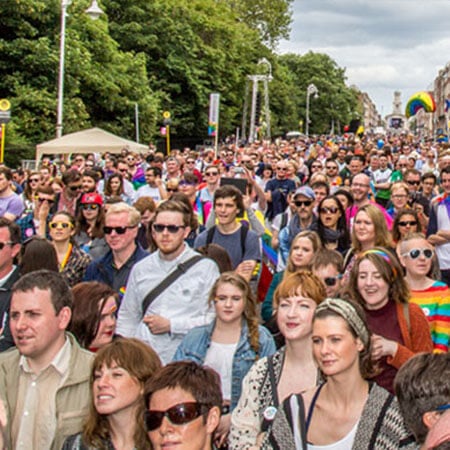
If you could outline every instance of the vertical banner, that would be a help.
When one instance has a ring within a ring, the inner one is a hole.
[[[218,139],[219,119],[220,93],[211,93],[210,96],[209,119],[208,122],[208,136],[213,136],[215,139],[215,149],[216,159],[218,154]]]

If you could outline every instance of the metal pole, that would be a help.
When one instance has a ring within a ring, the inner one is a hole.
[[[266,138],[270,139],[271,137],[271,122],[270,111],[269,96],[269,92],[268,85],[269,77],[266,76],[263,81],[264,85],[264,92],[265,108],[266,130]]]
[[[136,142],[138,143],[140,142],[139,127],[139,108],[138,103],[135,103],[135,122],[136,138]]]
[[[65,54],[65,50],[66,18],[68,5],[69,7],[73,0],[61,0],[61,26],[60,49],[59,69],[58,84],[57,114],[56,131],[56,137],[59,138],[62,136],[63,128],[63,119],[64,85]]]
[[[255,129],[256,107],[257,99],[258,83],[258,79],[255,77],[251,77],[250,78],[253,82],[252,93],[251,112],[250,123],[250,127],[249,138],[248,140],[251,144],[254,140],[255,136]]]
[[[242,138],[245,142],[247,136],[246,135],[248,104],[249,85],[249,81],[247,79],[246,82],[245,86],[244,103],[242,121]]]
[[[305,132],[306,136],[309,136],[309,109],[310,95],[310,91],[308,87],[307,91],[306,102],[306,117]]]

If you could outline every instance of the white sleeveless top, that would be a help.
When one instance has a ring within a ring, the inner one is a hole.
[[[307,443],[307,450],[351,450],[353,445],[359,420],[350,431],[347,435],[340,440],[334,443],[326,445],[314,445]]]
[[[211,341],[204,361],[204,365],[212,368],[220,375],[223,400],[231,400],[232,370],[233,359],[238,343],[230,344],[224,344]]]

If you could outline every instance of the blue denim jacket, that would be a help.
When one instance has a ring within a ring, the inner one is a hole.
[[[256,355],[250,345],[247,322],[243,320],[240,338],[233,358],[232,371],[231,406],[231,412],[236,406],[241,394],[241,387],[243,379],[255,361]],[[215,320],[207,325],[194,328],[187,334],[179,346],[173,358],[173,361],[190,360],[203,365],[215,325]],[[276,348],[273,339],[270,333],[265,327],[259,326],[259,358],[271,355],[276,352]]]

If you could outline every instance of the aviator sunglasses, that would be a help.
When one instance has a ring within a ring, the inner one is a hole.
[[[205,404],[194,402],[187,402],[178,404],[164,411],[148,410],[144,412],[144,421],[148,432],[156,430],[161,426],[163,418],[167,417],[170,422],[175,425],[184,425],[194,420],[209,411],[210,407]]]
[[[418,258],[422,255],[427,259],[431,259],[433,256],[433,250],[432,250],[428,248],[420,248],[422,249],[415,248],[417,249],[412,249],[408,252],[401,255],[404,257],[408,256],[409,257],[413,260]]]

